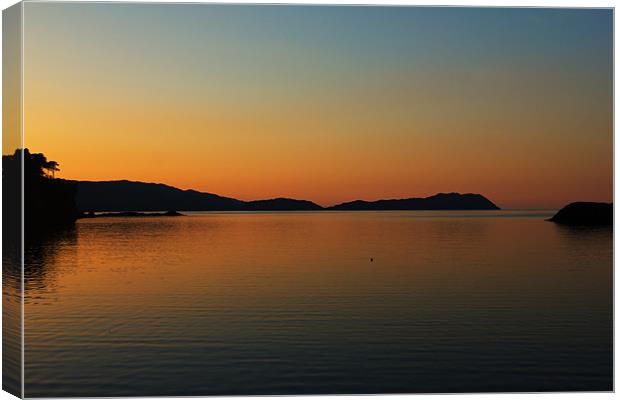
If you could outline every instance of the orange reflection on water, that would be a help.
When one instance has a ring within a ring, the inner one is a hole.
[[[222,351],[228,366],[247,365],[260,382],[247,386],[260,393],[274,393],[272,377],[280,370],[264,369],[250,360],[259,352],[266,360],[275,355],[273,346],[290,349],[277,360],[284,362],[305,358],[302,348],[319,354],[337,342],[341,348],[328,350],[322,363],[336,376],[351,368],[347,363],[353,353],[366,360],[380,360],[394,353],[385,350],[397,345],[404,359],[376,361],[389,371],[401,363],[414,369],[433,370],[412,355],[424,348],[446,351],[439,340],[455,341],[466,348],[476,348],[478,356],[467,356],[467,362],[504,373],[519,366],[520,349],[513,356],[496,353],[493,342],[510,348],[516,341],[531,349],[550,341],[561,347],[563,356],[571,345],[575,361],[591,354],[574,341],[588,336],[588,345],[604,351],[611,343],[612,253],[611,230],[582,231],[562,228],[543,220],[548,215],[501,212],[210,213],[173,218],[99,218],[79,221],[74,232],[34,253],[28,261],[47,272],[29,275],[26,298],[27,361],[33,393],[51,389],[44,383],[58,379],[98,379],[114,353],[128,366],[142,371],[136,376],[167,382],[161,370],[148,366],[149,351],[157,352],[168,367],[190,375],[222,368],[230,374],[207,387],[189,378],[196,392],[189,389],[166,393],[209,393],[215,386],[229,384],[244,371],[212,365],[206,349]],[[141,389],[120,371],[107,371],[105,394],[128,394]],[[527,353],[541,365],[566,363],[551,351]],[[559,375],[550,367],[541,376],[551,385]],[[45,367],[51,362],[72,362],[61,371]],[[86,352],[97,363],[85,364],[74,349]],[[466,362],[457,353],[443,356],[452,363]],[[198,370],[189,372],[181,365],[188,363]],[[74,393],[67,386],[54,394]],[[299,370],[299,383],[309,378]],[[201,366],[190,364],[194,356]],[[85,388],[80,394],[96,393]]]

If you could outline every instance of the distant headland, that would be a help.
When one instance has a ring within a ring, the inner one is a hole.
[[[116,181],[69,181],[77,186],[76,205],[81,212],[113,212],[179,210],[184,211],[290,211],[349,210],[353,211],[366,210],[499,210],[500,208],[480,194],[441,193],[425,198],[415,198],[369,201],[358,200],[329,207],[323,207],[311,201],[286,198],[246,201],[193,190],[184,190],[163,184],[120,180]]]

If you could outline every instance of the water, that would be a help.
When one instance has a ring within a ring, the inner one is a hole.
[[[2,260],[3,266],[2,276],[3,280],[2,321],[2,389],[16,396],[21,397],[22,382],[21,377],[22,366],[21,362],[22,358],[21,349],[22,345],[21,334],[22,309],[21,271],[22,263],[20,239],[21,231],[3,226]]]
[[[76,227],[29,245],[26,257],[25,291],[25,392],[27,397],[82,396],[268,394],[612,390],[612,310],[612,229],[570,229],[543,220],[552,212],[482,212],[399,212],[199,213],[177,218],[103,218],[79,220]]]

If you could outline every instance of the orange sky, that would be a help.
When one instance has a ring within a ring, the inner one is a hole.
[[[60,178],[96,180],[125,179],[165,183],[247,200],[277,197],[303,198],[325,205],[356,199],[401,198],[451,191],[481,193],[503,208],[555,208],[575,200],[612,201],[613,142],[611,14],[610,10],[471,10],[352,8],[327,7],[177,6],[27,3],[26,7],[24,133],[26,146],[60,163]]]

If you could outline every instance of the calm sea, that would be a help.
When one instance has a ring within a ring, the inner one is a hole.
[[[612,390],[612,328],[613,268],[612,229],[571,229],[544,221],[552,212],[486,211],[482,212],[410,212],[198,213],[176,218],[96,218],[77,221],[76,227],[27,246],[25,292],[25,395],[30,397],[63,396],[272,394]]]

